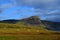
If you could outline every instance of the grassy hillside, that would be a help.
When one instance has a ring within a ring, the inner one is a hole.
[[[27,19],[23,19],[19,21],[14,20],[16,21],[10,20],[6,21],[6,20],[3,22],[4,21],[0,22],[0,40],[60,40],[60,32],[58,32],[50,30],[44,29],[47,27],[45,26],[40,22],[42,21],[39,21],[38,17],[37,20],[33,17],[31,20],[31,18]],[[32,23],[32,21],[33,21],[33,22]],[[46,23],[46,22],[45,21],[45,23]]]

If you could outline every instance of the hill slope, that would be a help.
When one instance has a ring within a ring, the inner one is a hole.
[[[24,25],[25,27],[27,24],[28,26],[35,26],[38,27],[38,26],[41,27],[42,24],[44,27],[42,27],[43,28],[45,27],[46,29],[48,29],[48,30],[55,30],[55,31],[60,31],[60,22],[52,22],[52,21],[47,21],[47,20],[40,20],[38,16],[32,16],[33,17],[25,18],[25,19],[21,19],[21,20],[14,20],[14,19],[10,19],[10,20],[3,20],[3,21],[0,21],[0,23],[5,23],[4,25],[7,23],[8,25],[17,25],[19,27],[19,26]],[[1,24],[0,24],[0,27],[2,27]],[[9,26],[9,27],[12,27],[12,26]],[[2,24],[3,25],[3,24]],[[17,24],[18,24],[18,25]],[[7,25],[6,25],[7,26]],[[14,27],[15,27],[15,26]]]
[[[60,31],[60,22],[54,22],[50,21],[42,20],[42,23],[47,27],[45,28],[49,30]]]
[[[4,20],[0,21],[0,23],[10,23],[14,24],[23,22],[24,23],[27,25],[27,24],[32,25],[41,25],[41,22],[38,16],[33,16],[31,17],[19,20],[10,19],[8,20]]]

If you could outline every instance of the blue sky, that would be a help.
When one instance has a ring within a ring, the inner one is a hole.
[[[40,17],[42,21],[43,20],[48,20],[53,21],[60,22],[60,0],[0,0],[0,20],[13,19],[19,19],[28,18],[28,17],[36,15]]]

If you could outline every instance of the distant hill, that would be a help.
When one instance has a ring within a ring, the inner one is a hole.
[[[12,19],[0,21],[0,23],[11,23],[16,24],[14,23],[24,22],[25,24],[36,25],[41,25],[41,22],[39,17],[37,16],[33,16],[31,17],[19,20],[16,20]]]
[[[0,21],[0,23],[12,23],[13,24],[22,23],[26,25],[36,25],[34,26],[42,25],[46,26],[46,29],[51,30],[60,31],[60,22],[55,22],[44,20],[39,20],[41,19],[37,16],[33,16],[31,17],[19,20],[12,19]]]
[[[4,20],[0,21],[0,23],[10,23],[14,24],[18,22],[20,20],[10,19],[8,20]]]
[[[33,16],[25,19],[20,20],[24,22],[27,24],[34,25],[41,25],[42,24],[39,17],[37,16]]]
[[[41,20],[41,21],[46,27],[46,29],[51,30],[60,31],[60,22],[54,22],[45,20]]]

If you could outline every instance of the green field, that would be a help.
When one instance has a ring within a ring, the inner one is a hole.
[[[42,30],[36,31],[39,29],[29,29],[31,31],[28,31],[28,29],[21,29],[18,30],[14,28],[10,28],[2,29],[1,27],[0,32],[0,40],[60,40],[60,34],[56,33],[53,32],[53,33],[50,31],[45,30],[41,29]]]
[[[0,40],[60,40],[60,32],[57,32],[49,30],[44,29],[43,25],[42,27],[37,26],[39,27],[30,26],[30,25],[17,24],[10,24],[0,23]]]
[[[60,35],[20,35],[18,36],[0,36],[0,40],[60,40]]]

